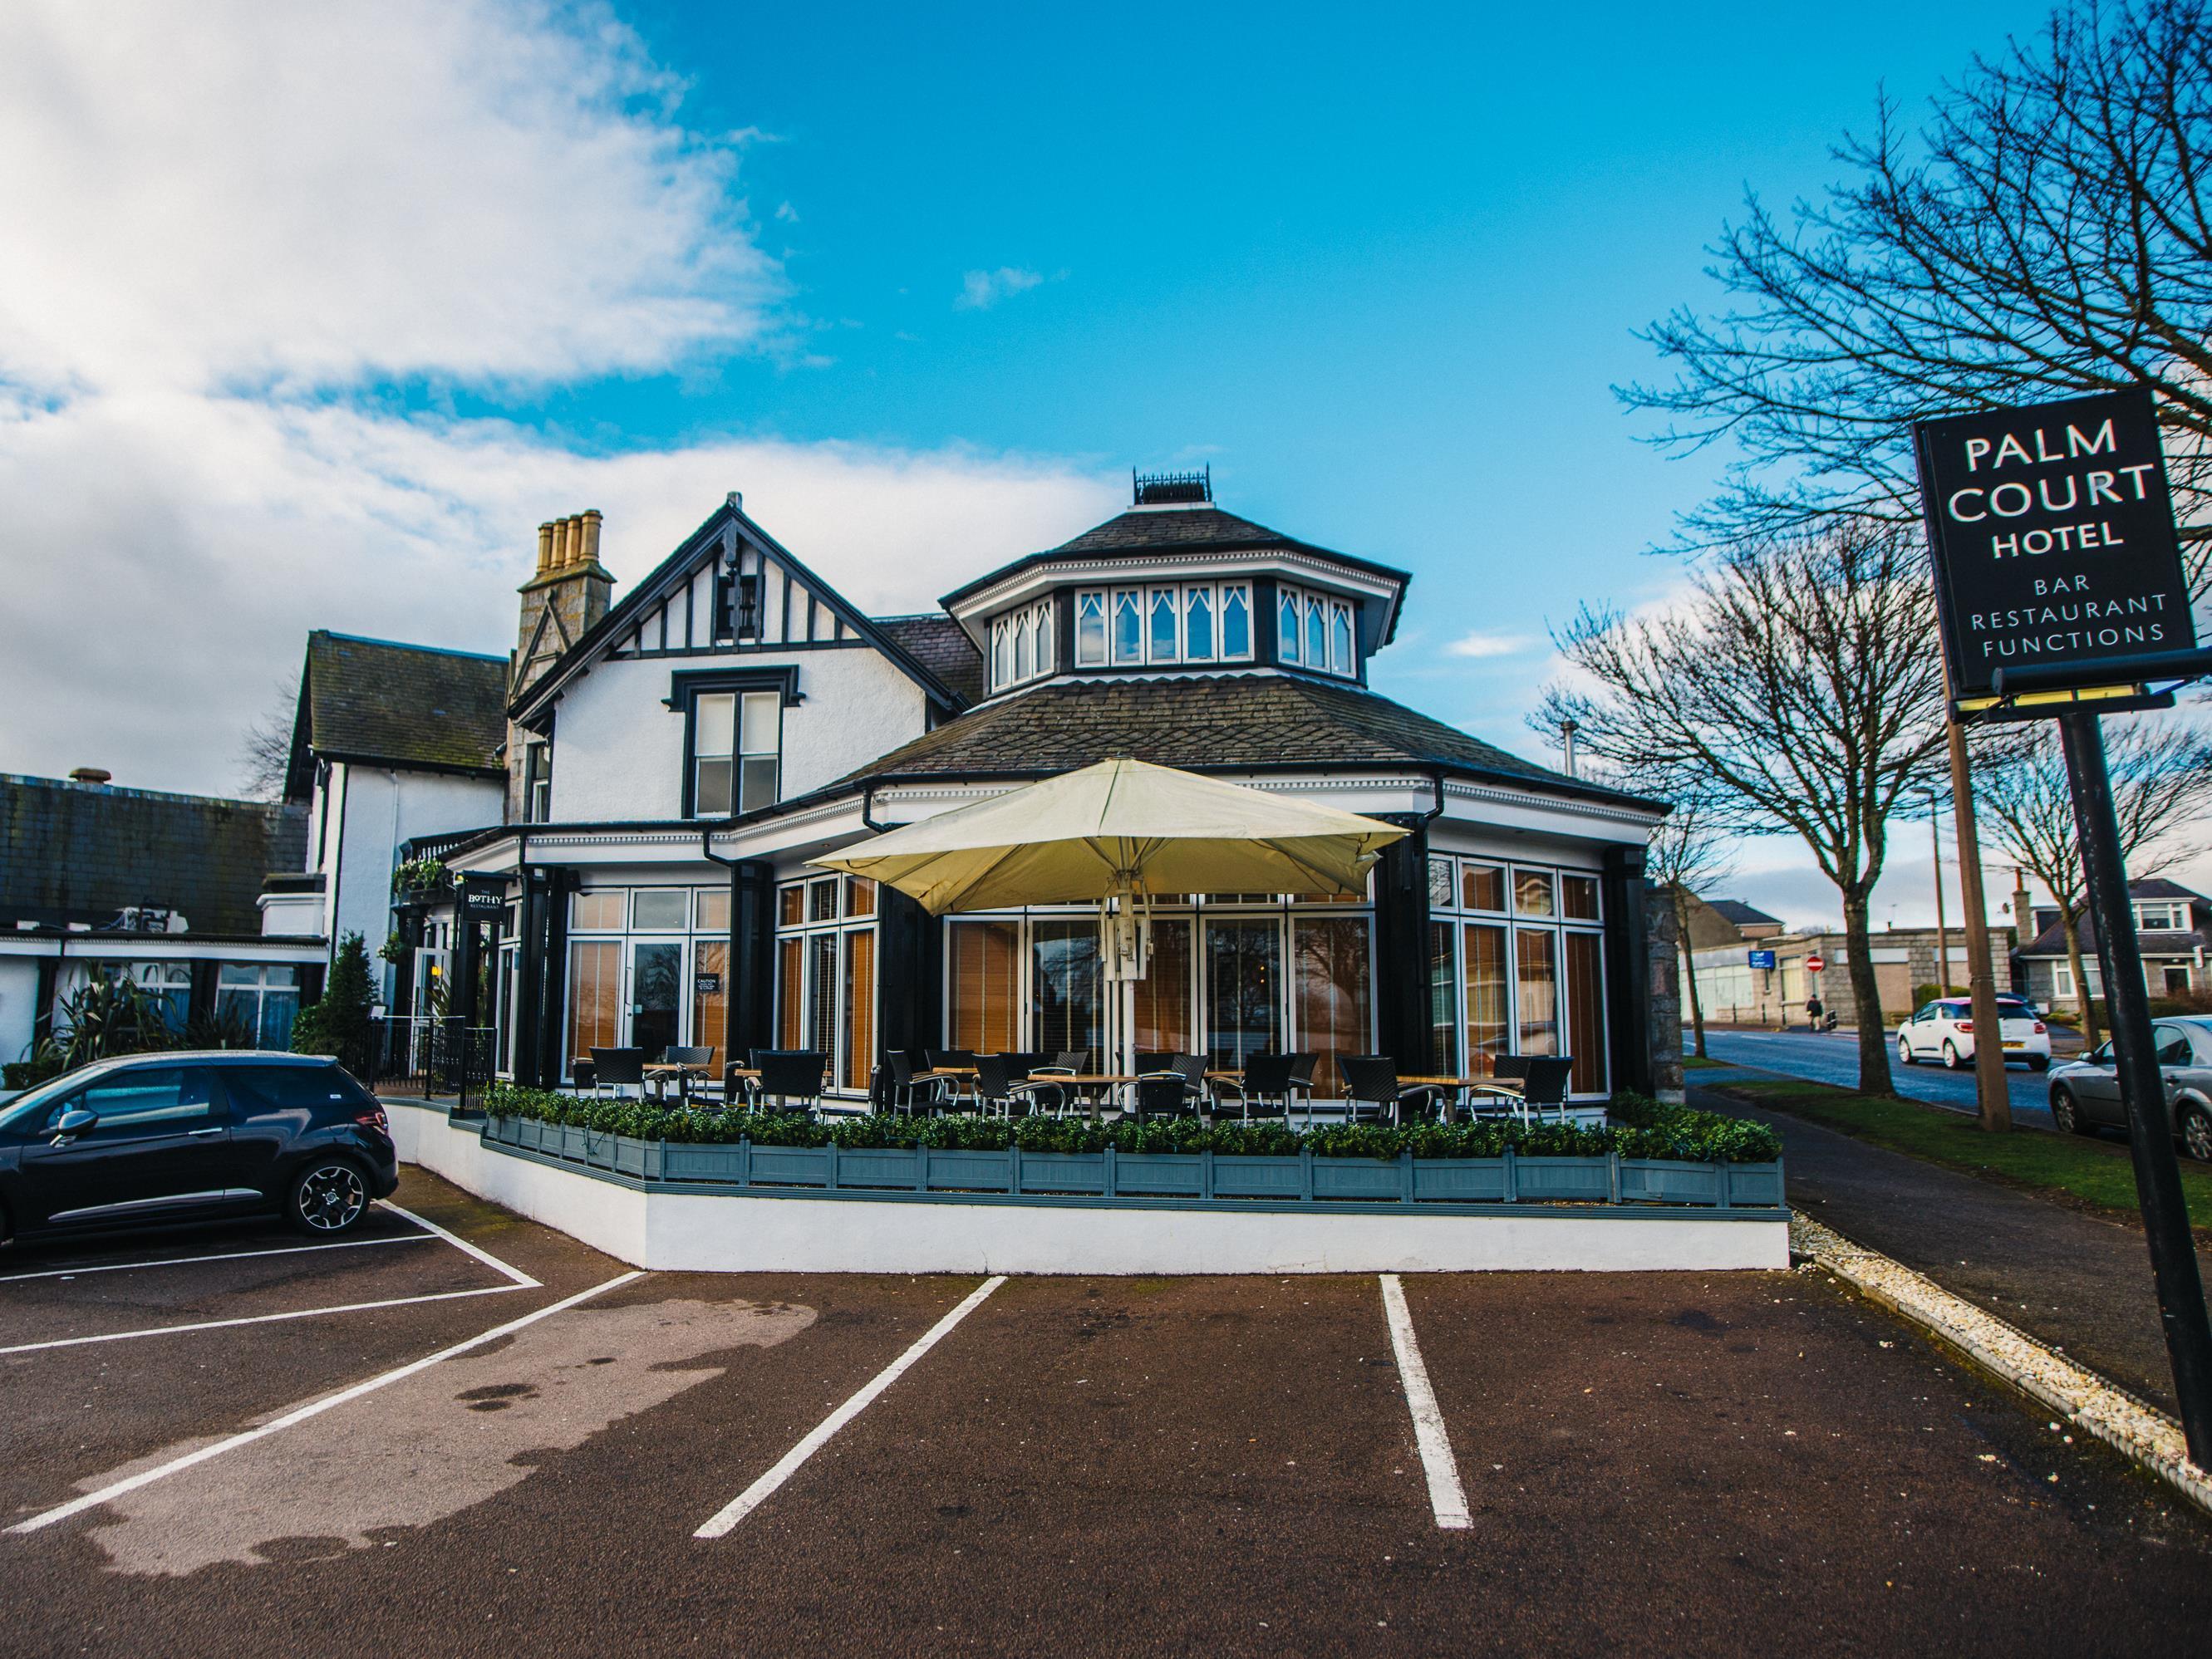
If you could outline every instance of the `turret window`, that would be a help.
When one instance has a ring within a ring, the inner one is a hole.
[[[1076,633],[1076,652],[1078,666],[1103,665],[1106,660],[1105,597],[1103,592],[1094,590],[1079,595],[1077,605]]]
[[[1176,589],[1154,589],[1151,596],[1150,635],[1148,644],[1149,660],[1156,663],[1176,660],[1179,653],[1178,594]]]
[[[1356,614],[1352,600],[1285,586],[1279,591],[1278,652],[1280,661],[1350,678],[1358,674]]]
[[[1138,664],[1143,661],[1143,636],[1138,590],[1121,590],[1114,596],[1114,659],[1116,664]]]
[[[1081,667],[1160,665],[1176,663],[1249,660],[1252,653],[1250,588],[1247,582],[1083,590],[1075,595],[1076,666]]]
[[[1199,661],[1211,659],[1214,655],[1212,593],[1209,587],[1194,587],[1187,592],[1185,612],[1185,656],[1188,660]]]
[[[1052,602],[1046,599],[1019,611],[1008,613],[995,619],[991,626],[993,690],[997,690],[1052,673],[1054,666],[1054,611]]]

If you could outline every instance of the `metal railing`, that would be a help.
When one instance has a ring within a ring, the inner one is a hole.
[[[392,1093],[420,1094],[427,1097],[459,1091],[464,1084],[472,1093],[491,1082],[496,1061],[496,1029],[486,1026],[465,1026],[459,1018],[422,1016],[372,1019],[368,1077],[363,1079],[370,1087]]]

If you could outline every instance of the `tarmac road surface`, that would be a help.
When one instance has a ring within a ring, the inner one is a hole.
[[[1855,1033],[1767,1032],[1709,1030],[1706,1044],[1710,1059],[1729,1065],[1751,1066],[1848,1088],[1856,1087],[1858,1080],[1857,1044]],[[1973,1112],[1978,1105],[1972,1067],[1953,1073],[1935,1060],[1908,1066],[1898,1062],[1893,1037],[1889,1049],[1893,1090],[1902,1096]],[[2051,1128],[2047,1076],[2015,1065],[2007,1071],[2013,1113],[2018,1121]],[[1692,1073],[1692,1083],[1714,1079]]]

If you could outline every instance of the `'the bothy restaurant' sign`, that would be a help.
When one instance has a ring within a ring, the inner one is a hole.
[[[2128,391],[1933,421],[1915,426],[1917,454],[1954,699],[1990,696],[1997,670],[2083,667],[2078,687],[2108,686],[2128,680],[2125,659],[2188,650],[2196,641],[2152,402],[2148,393]]]

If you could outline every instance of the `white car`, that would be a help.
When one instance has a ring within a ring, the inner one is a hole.
[[[1900,1061],[1907,1065],[1939,1058],[1948,1066],[1955,1069],[1972,1065],[1976,1048],[1971,999],[1952,998],[1931,1001],[1915,1012],[1898,1030],[1898,1052]],[[2031,1006],[2015,996],[2000,995],[1997,1000],[2002,1048],[2007,1061],[2021,1060],[2035,1072],[2046,1072],[2051,1063],[2051,1042],[2047,1027]]]

